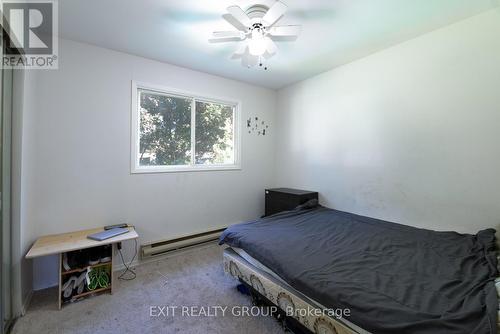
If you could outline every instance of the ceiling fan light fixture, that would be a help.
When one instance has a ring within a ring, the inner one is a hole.
[[[249,42],[248,46],[250,54],[254,56],[260,56],[264,54],[266,50],[267,46],[267,44],[266,40],[262,31],[255,28],[252,32],[252,36]]]

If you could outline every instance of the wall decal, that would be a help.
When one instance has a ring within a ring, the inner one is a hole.
[[[255,133],[259,136],[261,135],[265,136],[268,133],[269,125],[266,124],[265,121],[261,120],[260,121],[258,117],[252,117],[247,119],[247,129],[249,134]]]

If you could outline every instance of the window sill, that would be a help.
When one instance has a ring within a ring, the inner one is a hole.
[[[130,174],[139,174],[162,173],[170,173],[193,172],[221,171],[236,171],[241,170],[241,165],[230,165],[224,166],[220,165],[216,166],[209,166],[201,165],[199,166],[153,166],[133,167]]]

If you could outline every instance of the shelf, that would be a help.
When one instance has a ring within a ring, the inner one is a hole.
[[[108,292],[112,294],[114,290],[114,284],[113,265],[117,247],[115,243],[111,243],[112,246],[109,252],[102,252],[102,250],[95,249],[96,253],[98,250],[101,259],[106,260],[105,256],[108,255],[111,260],[93,265],[85,265],[86,261],[82,261],[84,262],[76,265],[79,267],[65,271],[63,264],[64,252],[59,254],[59,295],[58,299],[59,309],[61,309],[63,305],[67,305],[93,296],[98,296]],[[71,292],[76,294],[68,298],[69,299],[64,298],[62,287],[72,275],[79,276],[86,273],[87,267],[91,270],[97,268],[107,272],[109,279],[109,286],[104,288],[98,288],[94,290],[90,290],[86,287],[85,291],[78,295],[76,291]],[[87,255],[82,253],[81,255],[77,255],[87,259]],[[101,247],[105,245],[97,245],[96,247]]]
[[[85,267],[78,268],[67,271],[63,271],[62,270],[61,275],[66,275],[74,273],[83,271],[87,269],[88,267],[93,268],[95,268],[112,264],[112,261],[106,261],[108,262],[101,263],[94,265],[89,265]]]
[[[97,289],[89,291],[84,292],[80,294],[72,296],[71,298],[66,301],[64,301],[64,303],[68,303],[72,301],[74,301],[78,299],[86,296],[111,290],[111,286],[107,286],[109,287]]]

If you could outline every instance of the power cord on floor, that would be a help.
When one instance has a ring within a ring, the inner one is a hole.
[[[123,265],[125,268],[124,272],[119,275],[117,279],[128,281],[133,280],[137,277],[136,273],[133,268],[130,267],[135,259],[137,255],[137,248],[138,244],[137,243],[137,239],[134,239],[135,245],[135,251],[133,256],[129,264],[127,265],[124,260],[123,253],[122,255],[121,247],[118,247],[118,249]]]

